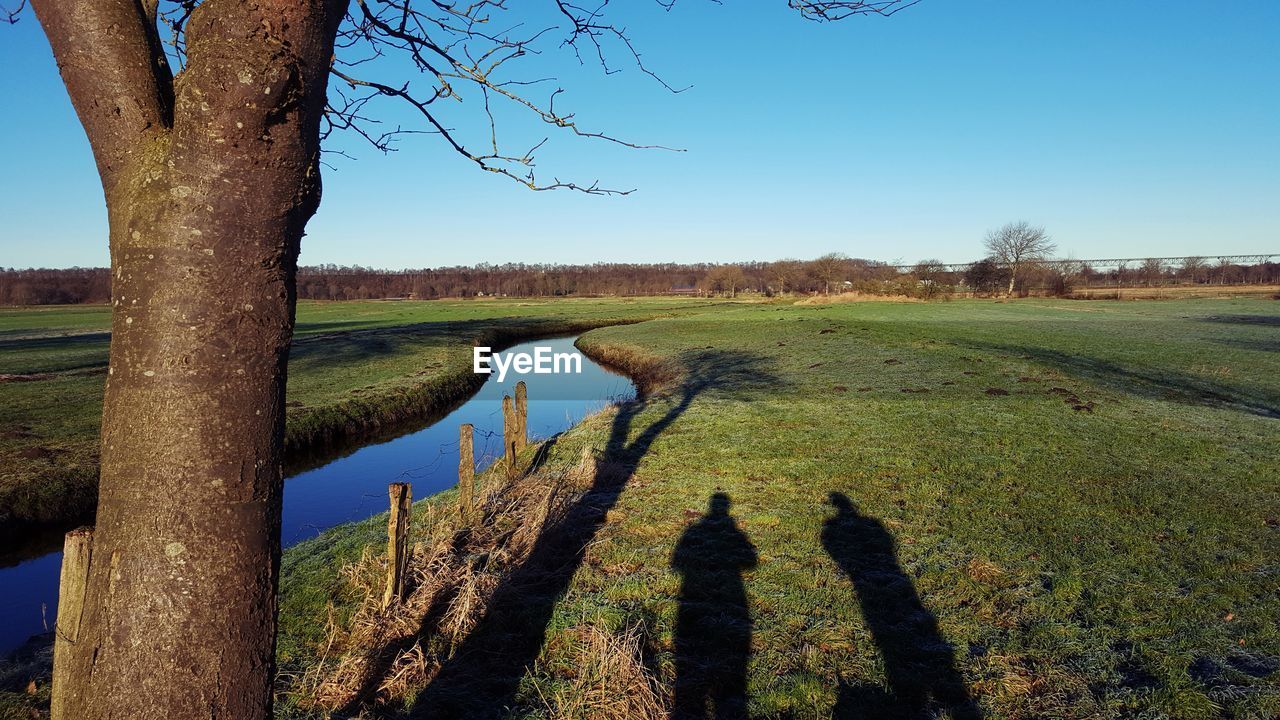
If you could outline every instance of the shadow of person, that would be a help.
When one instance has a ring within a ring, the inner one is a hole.
[[[987,342],[972,340],[965,345],[977,349],[1024,357],[1077,378],[1098,384],[1130,395],[1195,406],[1230,409],[1266,418],[1280,419],[1280,393],[1276,393],[1270,385],[1242,384],[1243,377],[1233,380],[1221,377],[1209,377],[1168,367],[1151,367],[1136,363],[1122,363],[1091,355],[1036,346]],[[1265,350],[1268,346],[1256,337],[1240,337],[1222,341],[1228,344],[1243,343],[1242,348]]]
[[[749,398],[753,392],[781,385],[762,357],[747,353],[707,348],[682,354],[678,359],[684,370],[682,382],[668,394],[652,399],[641,398],[624,404],[616,412],[605,448],[597,462],[591,485],[561,519],[543,529],[526,559],[506,577],[494,592],[482,618],[412,703],[411,718],[478,720],[509,716],[517,703],[521,680],[540,655],[558,601],[567,591],[588,550],[629,481],[658,438],[703,394],[712,393],[735,399]],[[666,412],[646,426],[636,428],[641,413],[654,406],[666,405]]]
[[[755,548],[729,513],[730,498],[722,492],[712,495],[706,515],[684,532],[673,552],[671,565],[682,577],[675,633],[675,653],[674,720],[690,720],[710,717],[719,720],[746,718],[746,675],[753,627],[749,612],[742,574],[757,564],[757,553]]]
[[[848,497],[833,491],[828,498],[838,513],[825,522],[821,536],[823,546],[853,584],[866,623],[883,659],[886,688],[842,682],[832,718],[933,718],[946,709],[954,720],[976,720],[980,716],[954,664],[951,645],[943,639],[934,616],[924,607],[909,577],[899,565],[894,539],[879,521],[859,513]]]

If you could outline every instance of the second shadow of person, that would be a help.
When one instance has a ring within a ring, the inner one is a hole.
[[[730,498],[721,492],[712,495],[706,514],[683,533],[672,555],[671,565],[682,577],[675,633],[675,679],[673,720],[703,719],[734,720],[747,717],[746,675],[753,629],[742,574],[757,565],[756,549],[729,513]]]
[[[841,682],[840,692],[831,717],[840,720],[856,718],[934,718],[946,711],[953,720],[976,720],[980,715],[953,661],[953,647],[943,638],[934,615],[922,603],[911,580],[899,564],[894,539],[881,522],[860,513],[846,495],[832,492],[828,499],[838,512],[824,524],[821,538],[824,548],[851,580],[866,623],[882,656],[886,687]]]

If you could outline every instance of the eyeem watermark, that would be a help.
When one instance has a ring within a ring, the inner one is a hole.
[[[508,370],[518,374],[548,374],[569,373],[580,374],[582,370],[582,356],[576,352],[554,352],[550,346],[535,346],[532,353],[524,352],[493,352],[490,347],[482,346],[473,348],[473,372],[477,374],[492,374],[496,369],[498,382],[503,382]]]

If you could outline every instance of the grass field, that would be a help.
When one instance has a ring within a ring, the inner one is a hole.
[[[733,717],[744,706],[751,717],[1272,718],[1280,714],[1280,458],[1280,303],[1259,299],[1135,303],[1055,301],[740,306],[587,333],[581,345],[662,387],[647,399],[596,416],[555,440],[533,474],[511,485],[493,477],[486,519],[466,530],[449,524],[449,495],[421,504],[419,586],[403,610],[385,616],[364,600],[376,582],[384,519],[341,528],[287,555],[281,661],[289,673],[284,705],[292,715],[367,708],[374,714],[445,717],[606,717],[652,717],[713,702]]]
[[[1072,301],[719,305],[579,301],[532,306],[527,315],[598,319],[682,311],[653,321],[591,330],[580,344],[593,355],[629,370],[651,390],[645,399],[594,416],[530,455],[533,471],[512,483],[490,473],[481,520],[460,524],[449,492],[416,505],[415,590],[401,609],[383,614],[375,605],[386,517],[335,529],[286,553],[283,576],[280,716],[350,716],[582,718],[659,717],[713,703],[728,717],[1269,718],[1280,717],[1280,386],[1280,301],[1241,298],[1140,302]],[[423,317],[412,307],[364,304],[306,307],[302,334],[362,331],[389,334],[388,344],[352,349],[345,363],[319,359],[291,377],[290,398],[342,397],[369,384],[364,367],[381,367],[381,386],[394,387],[418,360],[390,327]],[[482,314],[455,320],[489,322],[484,304],[457,303],[429,312]],[[52,352],[42,361],[64,373],[74,362]]]
[[[707,305],[705,300],[608,300],[301,303],[290,365],[288,438],[291,449],[299,450],[433,411],[465,395],[477,382],[470,372],[469,347],[479,338],[496,346],[529,337],[575,332],[598,325],[647,318]],[[91,517],[96,498],[97,440],[109,340],[109,307],[0,308],[0,537],[11,536],[45,523],[60,527]]]

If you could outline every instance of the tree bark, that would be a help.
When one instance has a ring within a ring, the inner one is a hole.
[[[296,260],[303,228],[319,202],[319,125],[336,29],[345,0],[204,1],[187,24],[187,68],[174,79],[163,61],[153,19],[140,0],[37,0],[34,4],[97,160],[108,211],[112,272],[112,338],[102,426],[99,504],[81,631],[53,688],[66,719],[268,718],[272,710],[286,363],[294,321]]]

